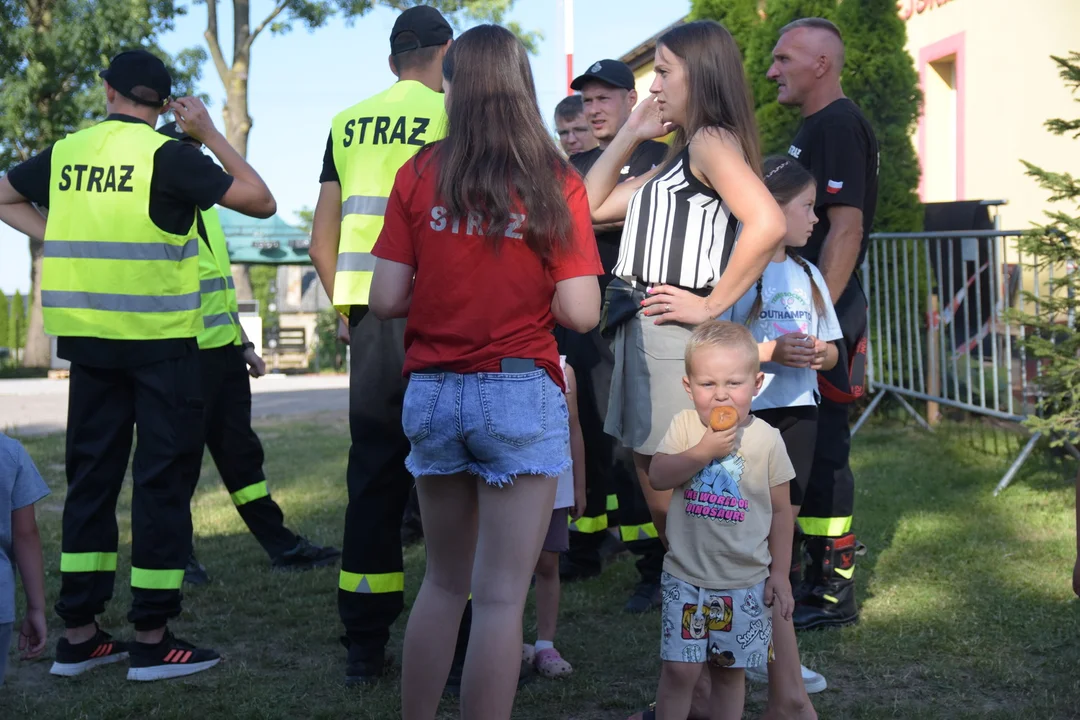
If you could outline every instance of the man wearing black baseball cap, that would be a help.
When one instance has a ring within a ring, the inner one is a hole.
[[[198,648],[170,634],[166,623],[181,613],[181,585],[191,546],[190,480],[201,462],[202,401],[196,337],[202,327],[196,229],[197,211],[221,204],[248,215],[266,218],[276,212],[274,197],[258,175],[214,127],[202,102],[189,96],[170,102],[171,79],[163,62],[143,49],[118,54],[103,73],[107,115],[105,121],[70,135],[0,178],[0,220],[32,237],[43,238],[42,301],[46,332],[58,337],[57,354],[71,362],[67,438],[67,493],[63,516],[60,594],[55,608],[67,628],[57,647],[52,674],[69,677],[130,656],[129,680],[155,680],[189,675],[210,668],[221,659],[215,651]],[[116,642],[95,623],[112,594],[117,558],[116,502],[128,464],[135,426],[139,433],[133,466],[131,608],[127,619],[135,625],[134,643]],[[223,164],[225,171],[197,150],[153,132],[159,116],[170,109],[184,131],[208,146]],[[33,206],[50,208],[46,221]]]
[[[310,257],[334,306],[349,320],[351,350],[349,419],[352,443],[347,466],[348,498],[338,595],[339,613],[346,631],[342,641],[348,651],[345,676],[347,686],[376,682],[385,672],[390,628],[404,608],[404,573],[400,530],[413,479],[403,464],[411,446],[402,429],[402,403],[407,381],[403,377],[405,319],[381,321],[368,311],[368,292],[375,258],[369,253],[382,227],[384,210],[397,172],[420,148],[445,136],[446,120],[442,91],[442,62],[454,34],[449,24],[435,8],[419,6],[406,9],[396,20],[390,38],[390,68],[399,80],[386,90],[344,110],[333,119],[320,178],[321,188],[313,220]],[[450,693],[460,687],[460,677],[471,620],[471,607],[466,605],[453,666],[447,688]]]
[[[624,452],[603,429],[614,359],[607,341],[600,336],[598,328],[582,336],[560,327],[556,333],[561,353],[567,355],[567,363],[578,369],[579,407],[586,448],[589,484],[585,514],[571,534],[570,551],[564,555],[559,574],[567,581],[593,576],[602,570],[601,548],[608,540],[608,527],[614,526],[613,508],[617,505],[621,539],[638,558],[639,582],[624,609],[640,614],[660,605],[660,576],[665,549],[656,534],[629,452]],[[595,62],[570,85],[582,95],[586,120],[600,146],[570,157],[570,162],[584,177],[630,116],[638,100],[633,72],[621,60],[605,59]],[[605,274],[600,280],[602,289],[610,282],[612,270],[618,258],[622,222],[593,226]],[[620,182],[646,173],[663,160],[668,148],[663,142],[649,141],[640,144],[620,173]],[[616,494],[617,503],[608,503],[609,494]]]

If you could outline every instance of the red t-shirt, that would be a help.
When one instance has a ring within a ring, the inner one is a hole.
[[[571,214],[571,231],[568,246],[544,262],[523,241],[524,218],[517,215],[508,227],[496,253],[480,227],[479,218],[453,220],[437,198],[438,166],[423,151],[415,162],[409,161],[399,170],[386,209],[385,224],[371,254],[416,268],[415,283],[406,325],[404,374],[434,367],[461,374],[500,371],[500,361],[505,358],[534,359],[560,387],[564,385],[556,343],[552,332],[555,322],[550,309],[556,282],[579,276],[601,275],[603,270],[596,245],[586,191],[578,173],[566,172],[563,188]]]

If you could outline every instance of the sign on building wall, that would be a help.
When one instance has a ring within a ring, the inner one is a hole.
[[[924,13],[934,8],[953,2],[953,0],[897,0],[897,6],[901,19],[906,21],[915,15]]]

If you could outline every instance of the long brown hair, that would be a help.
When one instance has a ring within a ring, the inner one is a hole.
[[[685,127],[678,128],[668,157],[673,157],[682,151],[698,131],[705,128],[716,127],[729,131],[738,139],[747,162],[760,176],[761,158],[760,141],[749,84],[746,77],[741,54],[737,44],[727,29],[717,22],[705,20],[688,23],[671,29],[657,40],[657,46],[662,45],[681,59],[686,68],[688,90]]]
[[[763,164],[763,176],[764,184],[779,205],[783,208],[795,199],[805,190],[816,185],[815,177],[796,160],[785,156],[774,156],[766,157]],[[803,269],[810,281],[813,304],[819,316],[825,315],[827,309],[825,299],[812,274],[809,263],[796,252],[794,248],[785,247],[786,254]],[[746,321],[748,326],[761,310],[762,304],[763,281],[760,277],[755,285],[757,294]]]
[[[466,218],[472,212],[484,216],[488,235],[497,249],[511,223],[513,213],[525,213],[524,241],[539,257],[548,258],[554,248],[567,244],[572,224],[562,182],[571,170],[556,148],[541,118],[528,57],[524,46],[509,30],[489,23],[468,30],[452,43],[443,63],[443,76],[452,85],[447,104],[448,130],[445,139],[435,144],[438,163],[438,192],[451,217]]]

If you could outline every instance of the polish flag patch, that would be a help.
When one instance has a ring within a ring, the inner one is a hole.
[[[830,194],[838,194],[843,187],[843,181],[828,180],[827,185],[827,192]]]

